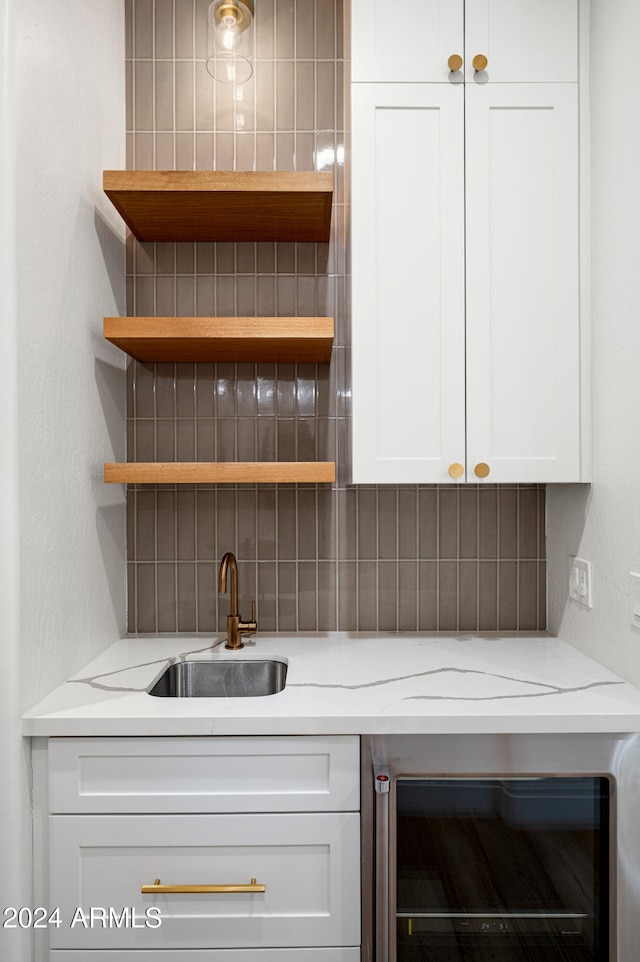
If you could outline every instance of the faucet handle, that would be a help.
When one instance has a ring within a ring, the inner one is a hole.
[[[256,612],[255,599],[253,599],[251,603],[252,607],[251,608],[251,620],[255,625],[256,623]]]

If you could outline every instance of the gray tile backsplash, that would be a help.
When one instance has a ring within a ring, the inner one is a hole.
[[[246,615],[255,597],[260,630],[454,630],[537,629],[546,627],[544,487],[349,486],[349,319],[344,172],[342,0],[256,0],[256,72],[240,94],[211,81],[204,67],[204,23],[209,0],[126,0],[128,166],[141,169],[334,169],[336,186],[330,244],[141,244],[129,238],[127,254],[128,313],[142,315],[334,315],[337,334],[331,364],[129,364],[127,391],[127,443],[129,460],[336,460],[339,475],[336,485],[130,487],[127,495],[129,629],[134,632],[223,630],[229,599],[217,597],[217,567],[224,552],[231,549],[238,557],[241,610]]]

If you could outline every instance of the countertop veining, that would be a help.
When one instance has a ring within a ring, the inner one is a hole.
[[[241,652],[225,652],[223,637],[212,640],[204,635],[136,635],[119,640],[23,716],[23,734],[46,736],[268,734],[609,732],[640,731],[640,691],[561,640],[542,634],[454,634],[406,633],[392,634],[331,632],[327,633],[255,635]],[[147,691],[171,662],[186,659],[276,657],[289,663],[285,690],[276,695],[257,698],[156,698]]]

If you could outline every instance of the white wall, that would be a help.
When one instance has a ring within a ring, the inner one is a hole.
[[[0,376],[0,425],[2,448],[0,475],[0,629],[3,686],[0,737],[0,906],[31,905],[29,761],[28,742],[20,738],[20,713],[123,633],[125,624],[125,574],[124,499],[122,489],[102,484],[102,461],[122,458],[124,453],[124,359],[101,339],[102,315],[124,313],[124,230],[101,191],[101,169],[125,164],[124,0],[0,0],[0,209],[0,318],[3,370]],[[31,958],[30,935],[0,929],[0,958],[18,962]]]
[[[549,629],[634,683],[640,686],[640,631],[629,626],[629,571],[640,572],[640,178],[637,171],[640,154],[640,113],[637,80],[640,28],[640,5],[637,0],[592,0],[591,29],[592,186],[593,443],[593,485],[587,486],[553,487],[548,490]],[[592,561],[594,585],[593,608],[591,612],[567,600],[570,554]]]
[[[11,0],[0,0],[0,211],[0,339],[4,368],[0,381],[0,529],[0,611],[2,620],[0,634],[0,660],[2,665],[3,693],[0,699],[0,770],[3,774],[0,795],[0,909],[15,904],[30,904],[28,759],[20,735],[19,662],[20,658],[19,608],[18,441],[18,398],[17,375],[14,188],[15,190],[13,47],[13,12]],[[0,958],[24,962],[30,957],[30,941],[28,933],[10,934],[0,928]]]
[[[19,381],[20,399],[21,598],[23,678],[23,705],[30,705],[122,633],[125,623],[124,501],[121,487],[103,485],[103,461],[124,458],[124,358],[101,338],[102,316],[124,313],[124,228],[101,189],[102,170],[125,165],[124,14],[122,0],[20,0],[16,7],[18,83],[17,260]]]

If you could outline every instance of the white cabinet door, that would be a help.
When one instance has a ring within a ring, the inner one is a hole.
[[[462,85],[353,84],[352,89],[352,277],[353,483],[434,483],[450,481],[449,465],[464,460],[464,125]]]
[[[482,82],[576,82],[578,78],[578,0],[465,0],[465,80],[476,79],[472,62],[477,53],[486,56],[489,64],[478,79]]]
[[[463,55],[463,0],[406,0],[401,4],[393,4],[385,0],[351,0],[351,60],[352,82],[445,82],[449,76],[448,58],[453,54]]]
[[[50,931],[51,949],[145,949],[252,948],[355,946],[360,945],[360,900],[359,815],[354,813],[142,816],[50,816],[50,900],[59,908],[63,925]],[[208,885],[248,883],[254,878],[266,887],[265,893],[215,893],[141,894],[141,885]],[[87,915],[92,908],[114,911],[120,921],[135,910],[138,926],[103,924],[99,913],[93,925],[71,924],[78,907]],[[160,909],[161,925],[154,927],[145,924],[149,908]]]
[[[562,482],[580,479],[580,335],[579,322],[577,86],[573,85],[521,85],[470,85],[467,89],[466,143],[467,217],[467,480],[474,480],[475,464],[488,463],[490,482]]]

